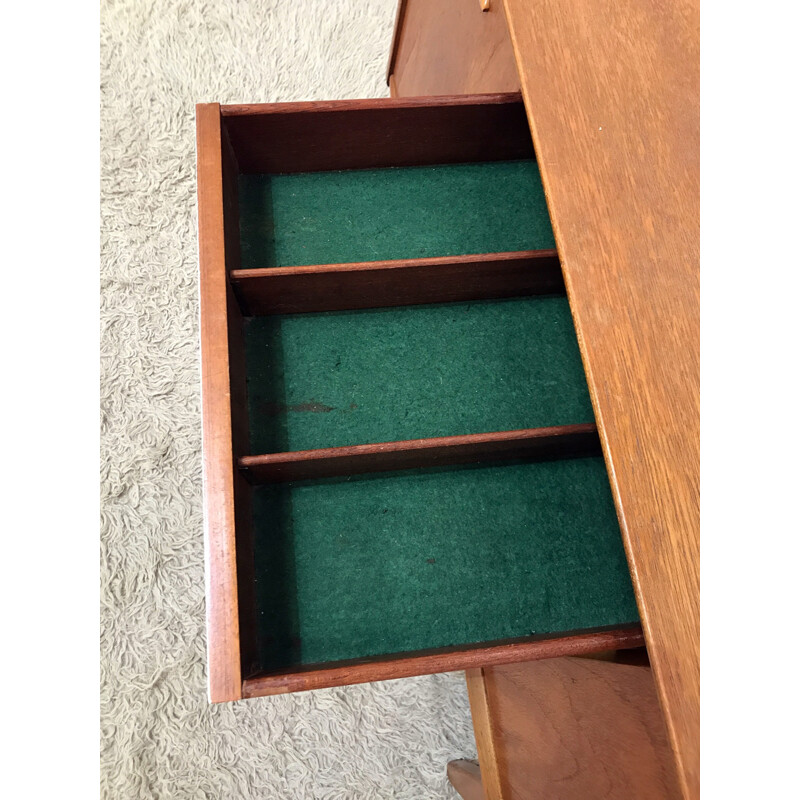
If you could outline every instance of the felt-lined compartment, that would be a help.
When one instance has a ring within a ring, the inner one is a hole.
[[[254,496],[254,517],[258,646],[262,669],[269,671],[300,665],[516,637],[635,622],[638,617],[603,460],[599,457],[542,462],[434,469],[257,487]]]
[[[555,247],[537,164],[530,160],[268,175],[262,174],[240,175],[239,191],[242,268],[340,263],[550,248]]]
[[[256,610],[260,667],[267,672],[311,664],[631,623],[638,617],[604,465],[597,457],[433,468],[253,487]],[[548,296],[247,318],[244,329],[250,453],[257,454],[592,422],[593,415],[567,299]],[[242,268],[297,266],[554,248],[553,238],[536,163],[532,161],[497,162],[238,177]]]
[[[245,328],[251,454],[255,454],[590,422],[594,419],[566,297],[552,296],[493,301],[251,318]]]

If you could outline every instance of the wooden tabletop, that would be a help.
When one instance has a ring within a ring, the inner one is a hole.
[[[699,795],[699,9],[697,0],[681,0],[660,4],[621,0],[505,0],[506,14],[528,114],[641,613],[642,622],[685,798]]]

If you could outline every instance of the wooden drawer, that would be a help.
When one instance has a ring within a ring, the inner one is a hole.
[[[502,0],[399,0],[387,76],[392,97],[400,97],[520,91],[520,84]]]
[[[522,101],[514,94],[247,106],[197,106],[204,469],[210,700],[218,701],[642,645],[638,616]]]

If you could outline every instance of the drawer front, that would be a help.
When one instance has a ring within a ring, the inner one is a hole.
[[[502,0],[419,0],[400,0],[387,79],[393,97],[403,97],[519,91],[520,86]]]

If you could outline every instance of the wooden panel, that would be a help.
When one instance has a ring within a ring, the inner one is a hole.
[[[233,451],[237,455],[246,452],[249,439],[246,394],[246,369],[244,357],[243,326],[242,315],[228,277],[225,281],[225,298],[227,328],[225,337],[229,353],[231,384],[230,382]],[[226,133],[221,129],[222,201],[224,212],[224,277],[237,269],[241,263],[238,191],[238,166]]]
[[[231,387],[228,348],[228,293],[223,194],[222,139],[219,106],[215,104],[200,104],[196,108],[197,144],[198,229],[200,272],[200,308],[206,571],[206,601],[209,696],[211,702],[238,700],[241,696],[241,683],[234,501],[234,459],[231,414]]]
[[[514,459],[540,459],[599,455],[600,447],[596,427],[593,423],[555,427],[402,441],[270,454],[246,456],[239,459],[239,467],[253,483],[299,480],[386,471]]]
[[[392,95],[400,97],[518,91],[520,86],[501,0],[493,0],[487,13],[482,11],[480,0],[403,0],[399,6],[387,78],[394,87]]]
[[[407,99],[386,99],[221,106],[221,112],[242,173],[288,173],[309,171],[410,166],[464,162],[533,158],[533,149],[520,94],[493,94],[489,95]]]
[[[587,658],[558,658],[545,661],[491,667],[477,671],[469,685],[479,762],[488,800],[529,800],[532,796],[559,800],[584,800],[588,797],[608,797],[623,800],[675,798],[681,794],[650,668]]]
[[[261,675],[244,681],[242,689],[243,697],[248,698],[444,672],[471,669],[483,666],[496,665],[562,656],[599,652],[610,649],[621,649],[641,647],[643,643],[641,628],[636,625],[622,629],[566,634],[556,637],[538,636],[497,643],[489,643],[471,648],[453,648],[345,662],[306,666],[287,673]]]
[[[464,800],[488,800],[488,795],[484,792],[481,780],[481,770],[476,762],[463,759],[459,759],[447,763],[447,777],[454,788]]]
[[[699,794],[699,10],[696,0],[659,4],[611,0],[506,0],[506,12],[563,270],[653,666],[686,798]]]
[[[237,471],[234,478],[234,496],[240,656],[242,677],[252,674],[257,668],[256,633],[256,617],[252,517],[252,487]],[[243,318],[231,284],[226,281],[227,325],[227,334],[230,374],[230,408],[232,428],[232,442],[234,459],[249,451],[249,440],[246,367],[244,353]],[[238,165],[226,132],[221,128],[225,253],[225,265],[228,276],[241,265],[239,226],[238,179]]]
[[[486,800],[503,800],[503,785],[495,745],[496,732],[493,726],[483,669],[468,669],[465,674],[481,775],[481,780]]]
[[[254,560],[253,555],[252,486],[237,470],[234,476],[234,502],[237,590],[239,625],[239,643],[242,677],[252,674],[257,668],[258,659],[257,648]],[[249,435],[247,419],[246,372],[245,366],[242,317],[231,287],[228,283],[227,291],[229,360],[230,364],[230,396],[232,431],[232,449],[234,460],[249,449]]]
[[[514,297],[564,292],[564,286],[556,250],[532,251],[355,263],[237,270],[230,274],[242,306],[251,315],[316,312]]]

